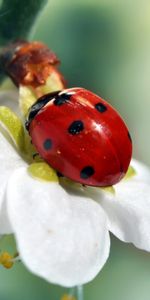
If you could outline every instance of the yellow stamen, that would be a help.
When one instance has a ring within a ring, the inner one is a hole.
[[[31,88],[24,86],[20,85],[19,92],[19,105],[22,113],[24,117],[26,117],[28,113],[29,108],[36,102],[36,97],[34,93]]]
[[[136,170],[131,166],[129,166],[128,170],[124,178],[123,179],[123,180],[127,180],[130,179],[136,175]]]
[[[14,263],[13,260],[13,256],[11,255],[7,252],[3,252],[0,256],[0,264],[4,266],[3,267],[7,268],[8,269],[12,267]]]
[[[76,298],[74,296],[66,294],[64,294],[61,299],[62,300],[76,300]]]
[[[28,167],[28,171],[32,177],[36,178],[40,180],[51,182],[58,182],[58,177],[55,171],[55,170],[52,169],[47,163],[43,162],[39,162],[37,163],[33,163]]]
[[[108,186],[106,187],[100,187],[101,190],[112,194],[115,195],[115,188],[112,186]]]

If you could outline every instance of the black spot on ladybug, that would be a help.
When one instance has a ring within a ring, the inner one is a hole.
[[[69,125],[68,132],[73,135],[79,134],[84,128],[84,125],[82,121],[78,120],[74,121],[70,126]]]
[[[130,133],[128,131],[128,136],[130,141],[132,142],[132,139]]]
[[[94,174],[94,170],[93,167],[89,166],[87,166],[83,168],[80,173],[80,177],[83,179],[87,179],[93,175]]]
[[[72,95],[70,94],[64,93],[62,94],[57,96],[54,101],[54,105],[59,106],[60,106],[68,102],[70,99]]]
[[[43,144],[44,149],[46,150],[50,150],[52,147],[52,143],[51,139],[46,139]]]
[[[102,103],[100,102],[96,104],[95,107],[96,108],[98,112],[103,113],[107,110],[107,107]]]
[[[25,126],[28,131],[29,129],[29,127],[31,122],[40,110],[50,101],[60,92],[59,91],[55,92],[46,94],[38,99],[31,107],[29,111],[28,118],[29,119],[25,122]]]
[[[122,164],[120,166],[120,173],[124,173],[124,168]]]

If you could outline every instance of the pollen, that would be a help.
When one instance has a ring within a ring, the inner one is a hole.
[[[74,296],[66,294],[64,294],[61,299],[62,300],[76,300],[76,298]]]
[[[11,255],[7,252],[3,252],[0,256],[0,264],[7,269],[10,269],[13,265],[14,264],[13,260],[13,256]]]

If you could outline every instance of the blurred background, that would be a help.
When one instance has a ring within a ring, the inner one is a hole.
[[[66,0],[49,0],[32,33],[32,39],[40,40],[46,43],[50,48],[56,52],[61,61],[60,69],[63,73],[67,81],[69,87],[76,86],[81,86],[92,90],[111,103],[120,113],[129,126],[134,146],[134,156],[150,166],[150,140],[149,136],[150,126],[149,113],[150,115],[150,0],[145,0],[141,1],[137,0],[74,0],[70,1]],[[111,253],[108,261],[99,275],[95,280],[85,286],[85,299],[88,300],[150,300],[150,254],[136,249],[133,245],[124,244],[112,237]],[[49,284],[29,273],[20,262],[9,271],[0,269],[0,300],[56,300],[60,299],[65,289]]]

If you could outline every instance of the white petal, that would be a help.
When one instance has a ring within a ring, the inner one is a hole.
[[[115,235],[121,240],[125,242],[131,242],[137,247],[145,250],[150,251],[150,186],[149,184],[131,180],[125,183],[117,184],[116,187],[116,194],[114,195],[102,192],[95,189],[93,193],[93,198],[99,202],[105,211],[108,216],[109,220],[109,228],[111,232]]]
[[[7,211],[7,206],[5,197],[6,195],[5,193],[3,200],[0,211],[0,232],[1,236],[3,234],[8,234],[13,233],[13,230],[11,225],[9,219]]]
[[[5,219],[6,213],[5,204],[3,203],[5,200],[5,195],[6,185],[9,178],[14,170],[19,167],[22,166],[26,165],[22,158],[19,155],[11,145],[5,138],[1,132],[0,133],[0,233],[8,233],[10,228],[9,223],[7,228],[7,222],[6,217]],[[4,219],[6,222],[6,224],[4,226]],[[3,217],[3,222],[2,220]]]
[[[19,94],[17,90],[10,90],[6,91],[0,91],[0,105],[2,106],[6,106],[10,108],[14,112],[18,115],[20,115],[18,101]]]
[[[24,167],[14,172],[9,182],[7,191],[8,201],[8,211],[10,220],[15,233],[20,254],[23,261],[31,271],[51,282],[66,286],[72,286],[90,281],[96,276],[103,266],[108,256],[110,244],[109,235],[107,228],[107,218],[100,206],[90,199],[83,197],[70,195],[57,183],[48,183],[36,180],[28,175]]]
[[[134,175],[132,179],[138,181],[136,180],[141,181],[142,181],[150,183],[150,168],[149,168],[144,164],[134,159],[132,159],[131,164],[135,170],[136,171],[136,175],[135,176]]]

